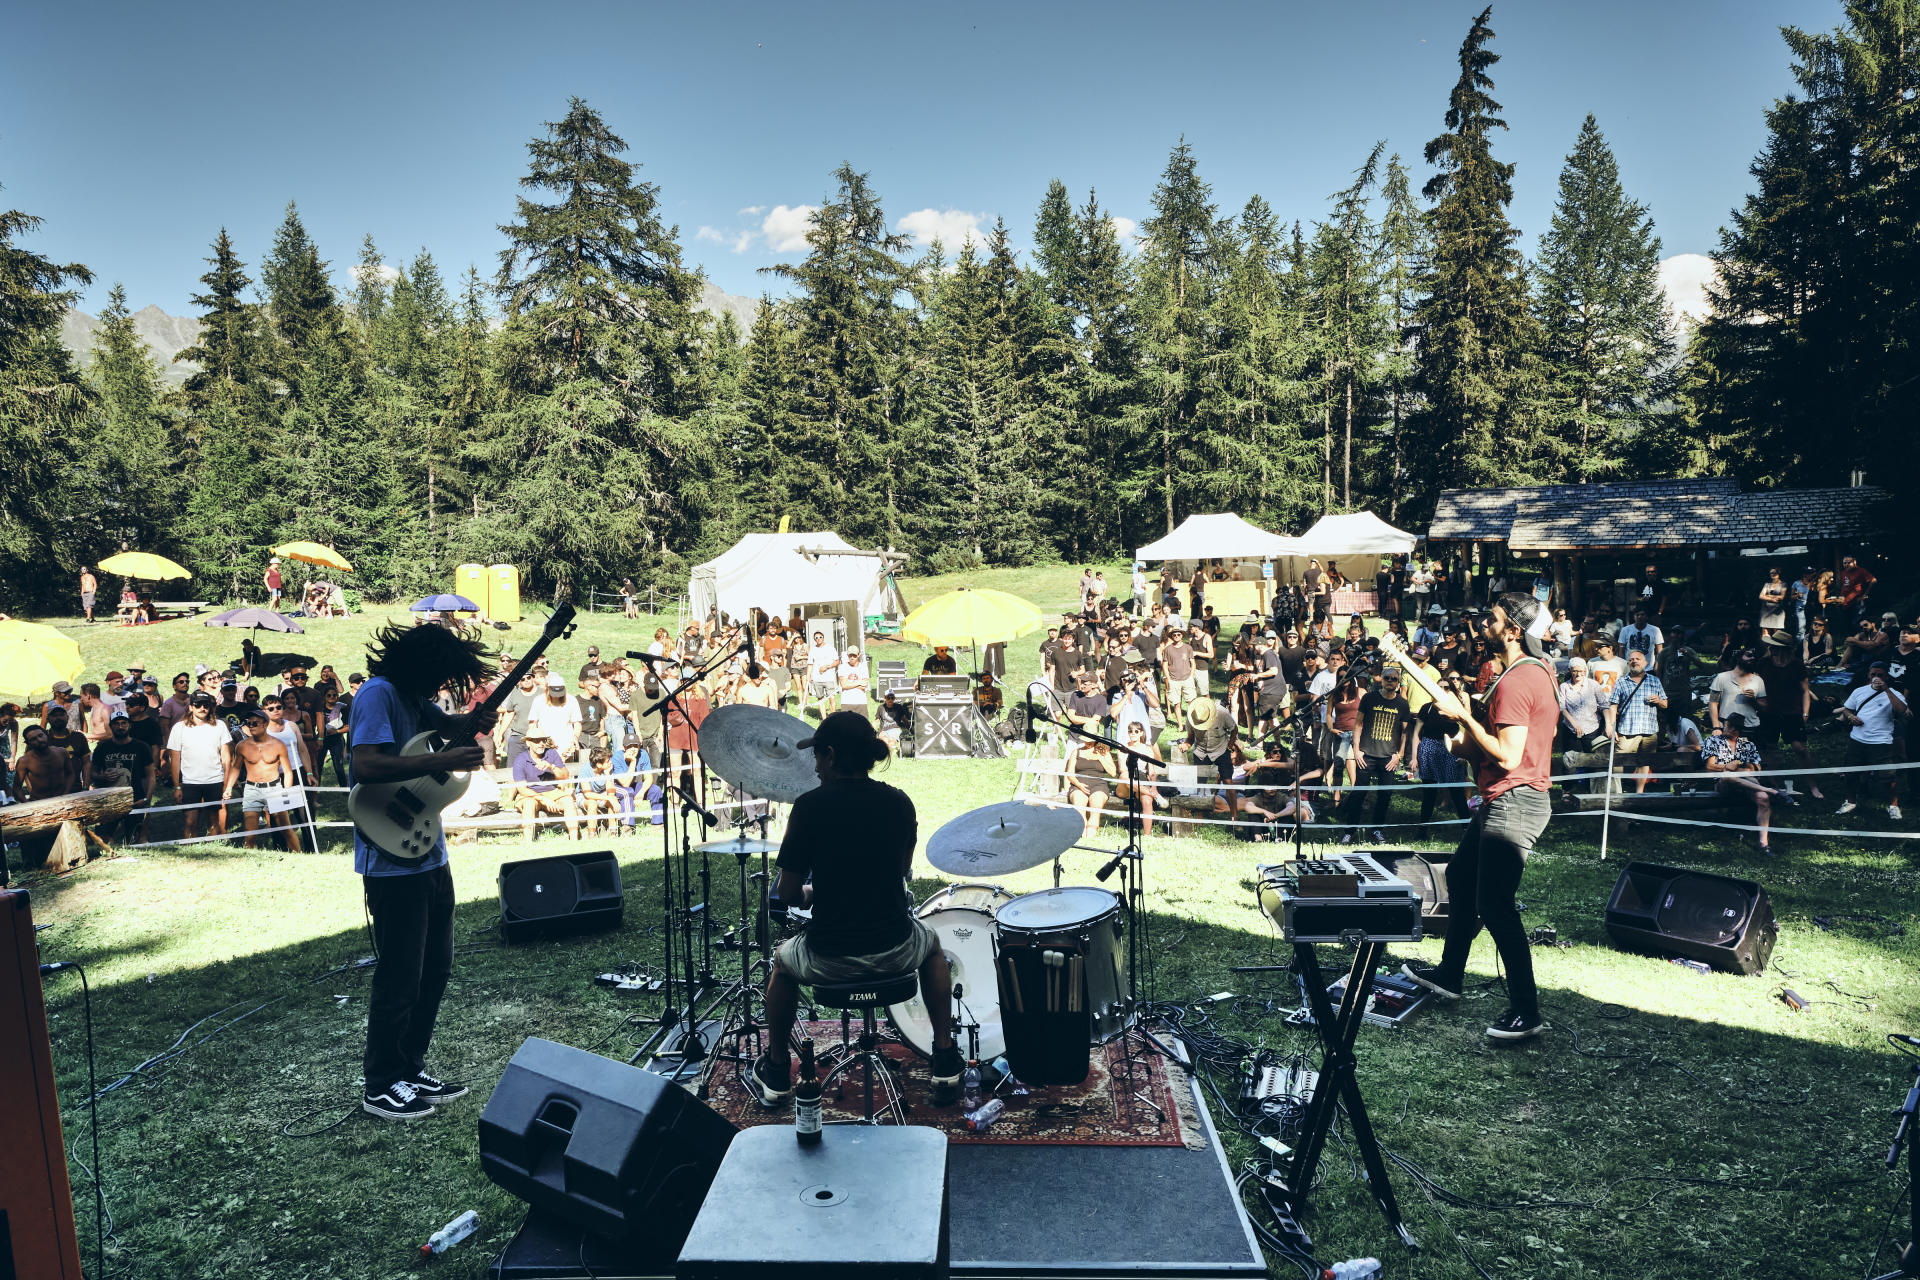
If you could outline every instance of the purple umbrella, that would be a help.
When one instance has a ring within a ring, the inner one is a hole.
[[[410,610],[416,612],[445,612],[449,613],[458,611],[479,612],[479,605],[467,598],[457,594],[443,593],[428,596],[411,605]]]
[[[276,612],[258,607],[241,607],[221,613],[205,621],[203,625],[210,627],[224,627],[260,629],[286,633],[303,633],[304,629],[294,621]]]

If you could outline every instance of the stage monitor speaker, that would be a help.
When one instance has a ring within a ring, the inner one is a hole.
[[[620,870],[614,852],[602,850],[503,863],[497,873],[501,905],[501,934],[507,942],[533,937],[616,928],[622,923],[624,906]]]
[[[532,1037],[517,1050],[479,1118],[481,1170],[495,1183],[539,1210],[553,1213],[592,1233],[616,1240],[644,1239],[667,1257],[677,1256],[736,1132],[729,1122],[668,1078],[590,1052]]]
[[[974,709],[971,698],[928,698],[923,695],[915,700],[914,711],[915,758],[967,758],[973,753],[971,743]]]
[[[1674,954],[1703,961],[1717,969],[1753,976],[1766,970],[1777,938],[1777,926],[1766,890],[1756,882],[1634,861],[1622,870],[1606,909],[1605,922],[1610,937],[1623,948],[1656,954]]]
[[[1451,855],[1446,853],[1421,853],[1409,850],[1387,850],[1373,853],[1374,859],[1387,869],[1413,885],[1422,898],[1421,920],[1423,933],[1428,936],[1444,936],[1450,919],[1450,900],[1447,885],[1447,866]]]
[[[27,892],[0,890],[0,1095],[6,1099],[9,1156],[0,1160],[0,1277],[45,1277],[49,1280],[82,1280],[71,1193],[32,918]]]

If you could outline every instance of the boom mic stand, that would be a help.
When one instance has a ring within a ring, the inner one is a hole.
[[[1920,1136],[1914,1133],[1915,1118],[1920,1112],[1920,1063],[1915,1063],[1911,1069],[1916,1073],[1916,1081],[1910,1088],[1901,1109],[1895,1135],[1886,1157],[1888,1170],[1896,1168],[1903,1146],[1907,1156],[1909,1179],[1910,1224],[1911,1232],[1908,1245],[1901,1252],[1897,1268],[1880,1276],[1874,1280],[1899,1280],[1920,1275],[1920,1199],[1913,1191],[1913,1181],[1920,1174]]]

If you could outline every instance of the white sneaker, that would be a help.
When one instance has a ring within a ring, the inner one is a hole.
[[[1902,818],[1900,807],[1896,804],[1889,804],[1887,811],[1889,818],[1895,821],[1900,821]]]
[[[1849,800],[1843,802],[1835,812],[1836,816],[1845,815],[1853,812],[1858,808],[1854,801]]]

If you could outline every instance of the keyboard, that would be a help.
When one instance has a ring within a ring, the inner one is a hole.
[[[1299,943],[1410,942],[1422,939],[1422,897],[1415,887],[1365,854],[1355,852],[1260,866],[1258,898],[1261,909],[1280,927],[1285,941]]]

